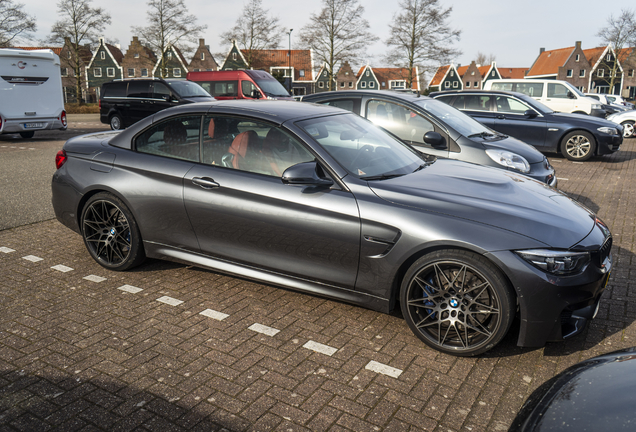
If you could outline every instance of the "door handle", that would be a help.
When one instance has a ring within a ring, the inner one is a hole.
[[[202,177],[195,177],[192,179],[192,183],[201,187],[204,189],[212,189],[220,187],[221,186],[212,179],[213,178],[206,177],[200,178]]]
[[[498,114],[497,119],[504,119],[506,118],[505,115],[499,115]]]

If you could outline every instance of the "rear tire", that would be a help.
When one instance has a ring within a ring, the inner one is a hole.
[[[25,139],[28,139],[33,138],[33,137],[35,133],[34,131],[26,131],[24,132],[19,132],[20,136]]]
[[[113,114],[110,118],[109,124],[110,123],[111,130],[119,130],[123,128],[123,122],[122,117],[118,114]]]
[[[629,138],[634,137],[634,126],[635,122],[632,120],[628,120],[620,124],[624,127],[623,133],[623,137],[625,138]]]
[[[574,161],[586,161],[595,153],[596,147],[596,143],[594,138],[590,133],[583,131],[575,131],[566,135],[561,142],[561,153],[568,159]]]

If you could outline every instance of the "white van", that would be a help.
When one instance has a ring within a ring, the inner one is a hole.
[[[606,113],[602,108],[600,102],[586,96],[574,86],[566,81],[554,80],[530,79],[503,79],[499,80],[490,80],[485,83],[484,90],[514,91],[525,94],[539,101],[553,110],[557,112],[585,114],[604,118]]]
[[[64,107],[59,57],[50,50],[46,49],[29,51],[16,49],[0,49],[0,134],[18,133],[24,138],[32,138],[36,130],[67,129],[66,113]]]

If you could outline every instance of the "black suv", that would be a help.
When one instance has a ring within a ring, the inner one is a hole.
[[[99,103],[100,109],[100,122],[110,124],[111,129],[116,130],[127,127],[146,117],[166,108],[182,104],[197,102],[207,102],[216,100],[198,84],[190,81],[171,79],[148,79],[116,80],[102,84]]]

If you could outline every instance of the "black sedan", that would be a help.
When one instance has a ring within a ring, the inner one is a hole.
[[[408,324],[420,340],[441,351],[457,355],[475,355],[493,348],[507,332],[518,309],[521,321],[518,345],[535,347],[579,333],[598,305],[611,268],[611,236],[605,225],[584,207],[549,186],[513,172],[450,160],[426,157],[363,118],[338,108],[284,101],[223,101],[185,105],[162,111],[122,131],[79,136],[67,141],[55,160],[58,168],[52,179],[53,206],[58,220],[81,235],[90,255],[108,270],[126,270],[140,264],[146,256],[174,260],[389,312],[398,302]]]
[[[595,432],[599,431],[626,432],[636,430],[636,348],[631,348],[599,356],[583,361],[565,370],[536,389],[526,401],[513,422],[508,432],[555,432],[562,431]]]
[[[584,161],[595,155],[604,155],[618,151],[623,139],[623,131],[621,126],[604,119],[585,115],[555,112],[543,104],[528,96],[520,93],[500,91],[475,91],[452,91],[431,93],[431,96],[464,112],[490,128],[519,139],[535,147],[543,152],[561,152],[566,158],[576,161]]]
[[[557,181],[554,170],[545,156],[531,146],[485,127],[459,111],[451,108],[430,98],[410,93],[382,91],[359,90],[326,92],[303,96],[302,101],[334,106],[351,111],[382,127],[419,151],[427,154],[501,168],[522,173],[552,186],[556,187]]]

